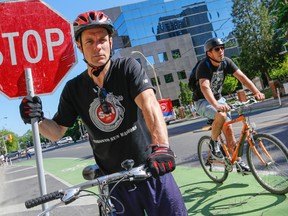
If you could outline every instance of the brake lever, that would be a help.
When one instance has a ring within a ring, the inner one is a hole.
[[[42,212],[37,215],[38,216],[40,216],[47,215],[45,214],[51,211],[57,207],[63,205],[64,205],[64,203],[60,201],[59,202],[51,206],[50,206]]]

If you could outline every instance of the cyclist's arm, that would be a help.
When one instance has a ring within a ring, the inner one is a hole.
[[[257,88],[249,78],[239,69],[237,70],[233,73],[233,77],[234,76],[246,87],[252,92],[257,100],[263,100],[265,99],[265,95],[258,90]]]
[[[217,110],[223,112],[228,112],[231,108],[227,105],[222,105],[218,103],[214,96],[210,87],[210,81],[207,79],[199,79],[199,82],[201,90],[206,100]]]
[[[42,135],[46,138],[54,142],[55,141],[60,140],[58,139],[62,138],[65,133],[67,129],[68,128],[57,124],[54,120],[49,119],[45,119],[39,123],[39,130],[41,134]]]
[[[163,115],[158,102],[152,89],[147,89],[138,95],[137,95],[135,99],[135,102],[142,111],[144,116],[144,118],[151,135],[153,144],[167,144],[168,146],[168,134],[166,124],[164,120]]]

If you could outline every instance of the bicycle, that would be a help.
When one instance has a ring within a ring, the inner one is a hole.
[[[51,211],[55,208],[61,205],[67,205],[71,203],[77,199],[84,196],[94,196],[98,197],[97,202],[98,207],[100,216],[116,216],[116,214],[122,214],[125,212],[125,208],[121,202],[111,195],[111,193],[116,186],[121,182],[134,181],[139,181],[144,180],[151,177],[151,173],[150,173],[145,165],[141,165],[137,167],[133,167],[134,165],[134,160],[129,159],[122,162],[121,165],[125,170],[111,174],[107,175],[102,175],[101,171],[97,165],[91,165],[84,168],[82,174],[84,179],[90,180],[84,183],[63,189],[26,201],[25,204],[26,208],[31,208],[60,198],[60,202],[57,203],[49,207],[39,214],[37,216],[41,216]],[[117,212],[114,206],[111,201],[112,199],[116,200],[123,208],[121,212]],[[98,186],[98,193],[91,191],[85,189],[97,186]],[[79,195],[82,192],[88,192],[88,194]],[[109,191],[109,185],[113,184],[113,186]]]
[[[210,179],[217,183],[222,183],[227,179],[229,172],[233,171],[234,163],[243,175],[245,174],[236,160],[243,155],[245,142],[248,143],[246,151],[247,161],[253,175],[258,183],[266,190],[274,194],[282,195],[288,193],[288,151],[284,144],[274,136],[266,133],[256,133],[255,129],[256,125],[254,123],[250,123],[250,118],[245,115],[251,110],[248,105],[256,102],[256,100],[250,99],[246,102],[238,102],[230,107],[238,112],[238,117],[235,119],[225,123],[226,126],[240,122],[242,122],[243,126],[239,137],[235,147],[232,147],[231,144],[225,142],[221,134],[219,136],[219,140],[221,143],[221,150],[224,156],[223,161],[212,158],[209,146],[210,140],[210,136],[204,136],[200,138],[197,148],[200,163],[204,171]]]

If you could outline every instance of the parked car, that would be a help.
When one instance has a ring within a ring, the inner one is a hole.
[[[56,142],[58,145],[61,144],[69,143],[73,142],[73,139],[69,136],[65,137],[62,138]]]
[[[35,151],[34,147],[30,147],[29,146],[28,151],[30,154],[34,154],[35,152]]]
[[[5,157],[9,159],[12,158],[16,157],[16,155],[17,157],[19,153],[17,152],[19,151],[13,151],[11,152],[6,154]]]

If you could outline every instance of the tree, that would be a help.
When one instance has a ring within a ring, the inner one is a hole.
[[[24,135],[19,138],[20,147],[23,149],[27,146],[33,146],[33,138],[32,131],[29,129]]]
[[[281,56],[278,55],[281,50],[281,40],[277,36],[271,24],[272,20],[269,14],[267,6],[264,1],[254,0],[233,0],[232,14],[234,26],[236,27],[234,32],[241,50],[240,55],[238,60],[241,68],[247,75],[251,79],[256,76],[260,76],[266,79],[266,85],[270,79],[270,72],[272,68],[277,67],[277,65],[281,60]]]
[[[271,15],[274,16],[275,20],[275,21],[273,24],[275,29],[278,29],[283,36],[285,35],[287,40],[288,38],[288,0],[272,0],[274,1],[269,1],[269,8],[271,12]]]
[[[77,118],[77,119],[72,127],[68,128],[67,131],[66,131],[64,136],[68,136],[73,137],[71,138],[75,141],[79,139],[81,135],[78,122],[80,118]]]
[[[227,75],[224,82],[223,89],[222,91],[223,95],[231,94],[237,89],[238,85],[238,80],[234,77],[230,75]]]
[[[183,83],[180,79],[179,87],[180,85],[180,93],[179,98],[181,102],[181,105],[184,106],[189,105],[191,103],[192,99],[192,93],[188,86],[188,83]]]
[[[279,68],[275,69],[274,68],[271,72],[271,78],[276,80],[277,79],[281,81],[283,81],[288,78],[288,55],[285,56],[285,61],[283,63]]]
[[[11,131],[5,129],[1,131],[0,130],[0,135],[1,141],[0,139],[1,146],[0,150],[1,152],[5,152],[6,151],[5,148],[6,146],[7,152],[9,152],[13,151],[18,150],[18,136],[14,133]],[[9,136],[7,135],[11,135],[12,137],[12,142],[9,142],[6,138]]]

